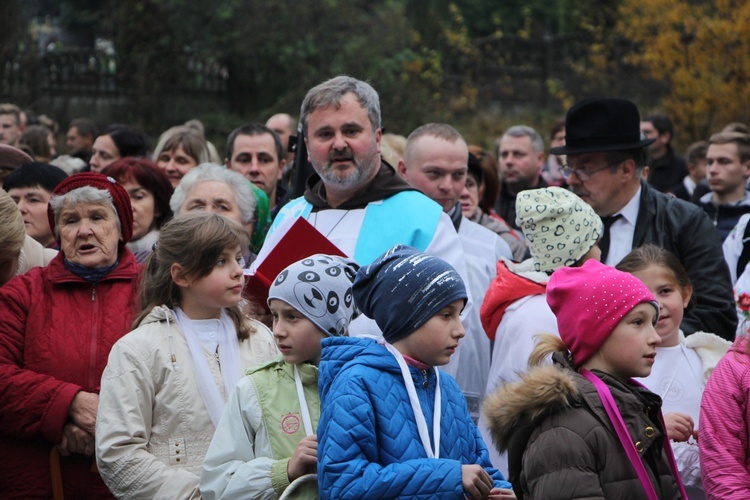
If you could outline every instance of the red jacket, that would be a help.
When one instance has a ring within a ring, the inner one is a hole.
[[[94,286],[64,268],[62,251],[46,268],[34,268],[24,275],[18,276],[0,288],[0,456],[4,457],[0,472],[0,498],[52,498],[52,490],[49,459],[51,448],[60,442],[72,400],[78,391],[99,392],[101,377],[111,348],[116,341],[131,329],[136,311],[138,266],[131,252],[124,249],[118,266]],[[97,473],[91,471],[95,458],[73,455],[61,458],[65,498],[85,498],[112,497]]]
[[[496,265],[497,273],[488,289],[480,309],[480,316],[483,327],[490,340],[494,342],[498,327],[507,308],[516,301],[527,296],[544,294],[546,290],[546,283],[539,283],[515,273],[509,269],[505,261],[499,260]]]

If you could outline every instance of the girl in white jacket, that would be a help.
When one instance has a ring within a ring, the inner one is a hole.
[[[660,316],[655,328],[662,341],[656,349],[657,353],[656,360],[650,375],[639,380],[649,389],[662,397],[664,417],[678,467],[690,500],[697,500],[705,498],[702,485],[698,446],[700,403],[707,380],[715,366],[731,345],[731,343],[711,333],[697,332],[686,338],[679,329],[684,311],[690,305],[692,288],[689,278],[680,261],[670,252],[654,245],[645,245],[632,251],[616,266],[619,270],[630,273],[642,281],[651,291],[660,304]]]
[[[121,498],[199,498],[199,481],[202,462],[228,396],[246,370],[272,360],[278,352],[270,332],[264,325],[246,316],[241,308],[243,285],[243,253],[247,246],[247,235],[239,224],[216,214],[201,212],[177,217],[162,228],[160,240],[148,262],[141,288],[142,313],[135,322],[137,328],[118,341],[112,349],[102,380],[96,435],[97,464],[103,479],[114,495]]]

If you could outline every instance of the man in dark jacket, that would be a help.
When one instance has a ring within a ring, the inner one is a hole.
[[[685,267],[694,287],[695,305],[686,312],[681,326],[686,335],[703,330],[730,339],[734,338],[736,316],[729,273],[723,258],[720,240],[708,216],[699,207],[656,191],[641,179],[645,163],[645,148],[655,140],[640,138],[640,119],[637,107],[631,101],[609,98],[597,98],[580,100],[568,111],[566,119],[566,146],[551,149],[551,154],[566,154],[568,164],[563,170],[571,190],[592,206],[604,223],[604,233],[600,242],[603,263],[614,266],[632,249],[647,243],[656,244],[674,253]]]
[[[671,145],[674,131],[672,122],[668,117],[661,115],[653,115],[645,118],[640,123],[641,133],[648,139],[655,139],[648,147],[651,160],[648,181],[654,188],[662,192],[667,192],[688,174],[687,163],[684,159],[676,155]]]

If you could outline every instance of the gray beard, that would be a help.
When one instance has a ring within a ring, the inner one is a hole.
[[[354,162],[356,169],[347,176],[343,178],[335,174],[333,170],[328,165],[324,168],[312,165],[321,178],[326,186],[330,186],[336,189],[348,189],[357,188],[370,179],[378,169],[380,165],[380,157],[375,149],[373,154],[360,163],[355,160]]]

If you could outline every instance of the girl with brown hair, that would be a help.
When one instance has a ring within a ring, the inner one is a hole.
[[[97,463],[103,478],[115,496],[159,498],[197,498],[201,466],[227,398],[246,370],[272,360],[278,353],[271,332],[259,322],[248,317],[242,310],[243,270],[242,256],[247,245],[246,233],[238,223],[216,214],[197,212],[176,217],[162,228],[160,241],[148,261],[141,289],[141,302],[144,308],[134,323],[136,328],[114,346],[102,378],[99,418],[97,422]]]

